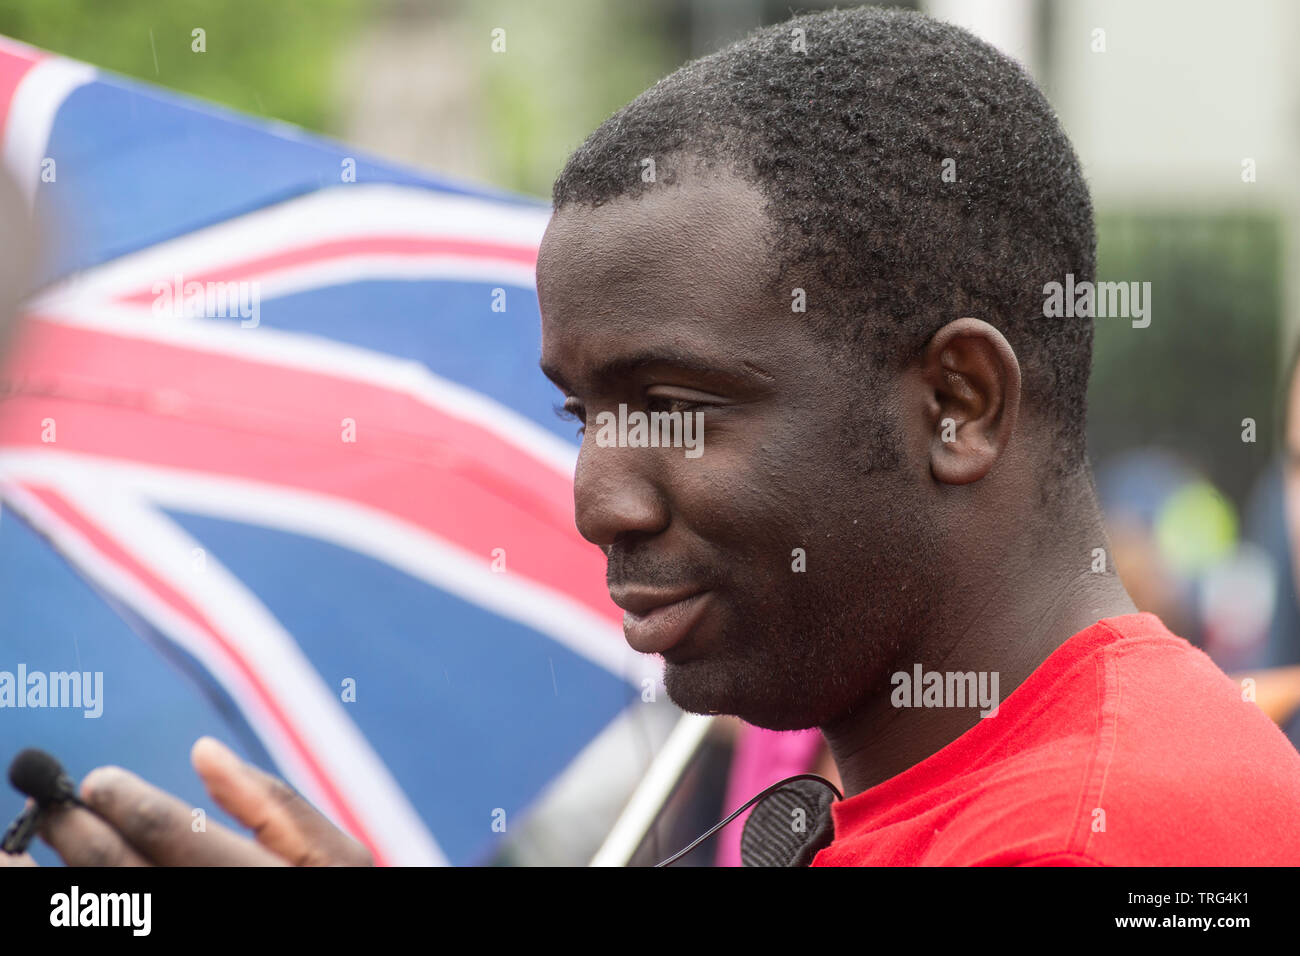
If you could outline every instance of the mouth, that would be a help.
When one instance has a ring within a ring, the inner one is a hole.
[[[708,605],[709,590],[682,595],[644,592],[612,593],[616,604],[624,608],[624,631],[627,642],[637,652],[645,654],[662,654],[681,642],[696,624]]]

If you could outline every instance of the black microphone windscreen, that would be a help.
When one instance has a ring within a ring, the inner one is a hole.
[[[9,769],[9,781],[16,789],[32,797],[42,806],[68,799],[67,778],[59,762],[50,754],[34,748],[28,748],[19,753],[12,762]]]
[[[833,841],[833,823],[830,810],[835,794],[829,783],[811,779],[795,779],[775,790],[755,805],[743,828],[741,842],[742,866],[808,866],[818,851]]]

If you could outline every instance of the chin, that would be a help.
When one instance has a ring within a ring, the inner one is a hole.
[[[769,685],[765,687],[733,669],[697,659],[686,663],[665,662],[664,683],[668,696],[676,706],[687,712],[706,715],[732,715],[760,728],[777,731],[802,730],[819,726],[818,716],[808,711],[806,698],[795,701],[780,700],[773,694],[774,688]]]

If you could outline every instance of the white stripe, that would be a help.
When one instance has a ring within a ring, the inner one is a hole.
[[[108,262],[55,286],[35,302],[38,306],[88,298],[96,302],[151,289],[154,281],[171,279],[177,271],[188,278],[221,270],[232,265],[323,242],[393,235],[423,239],[456,239],[537,247],[549,220],[550,210],[505,205],[499,201],[446,194],[424,188],[383,184],[351,184],[328,188],[240,216]]]
[[[397,391],[447,415],[474,424],[568,478],[573,476],[578,448],[488,395],[436,375],[417,360],[399,358],[326,338],[268,328],[244,329],[235,324],[194,318],[159,317],[121,306],[103,305],[72,310],[40,310],[39,317],[62,324],[235,357],[239,359],[272,363]]]
[[[286,776],[309,799],[326,809],[327,803],[314,778],[299,760],[278,722],[268,710],[242,672],[233,666],[229,658],[214,647],[210,637],[119,566],[103,556],[81,533],[50,511],[36,498],[14,484],[0,481],[0,497],[52,542],[55,548],[95,586],[125,603],[182,647],[236,700],[240,701],[245,716]]]
[[[509,260],[440,254],[436,255],[405,256],[396,254],[352,254],[315,263],[250,273],[237,281],[258,281],[259,300],[264,302],[310,290],[338,286],[354,282],[383,280],[412,281],[429,280],[474,281],[524,289],[532,293],[535,287],[535,274],[532,268]],[[152,311],[152,300],[144,303],[123,303],[128,307]],[[174,296],[175,275],[163,278]],[[182,281],[191,281],[196,277],[182,275]]]
[[[644,701],[639,694],[548,784],[529,809],[518,838],[521,865],[587,866],[622,813],[682,714],[663,694],[652,701]]]
[[[49,57],[40,61],[25,74],[14,93],[7,121],[3,158],[30,204],[40,180],[42,160],[46,158],[49,139],[58,110],[69,95],[79,87],[96,80],[95,70],[88,65],[57,57]]]
[[[362,818],[381,855],[397,865],[446,865],[446,859],[396,781],[288,633],[247,589],[212,556],[206,556],[202,571],[193,569],[191,556],[200,545],[169,520],[133,496],[121,483],[87,482],[88,472],[74,478],[69,472],[57,487],[77,508],[159,579],[184,594],[238,652],[287,714],[297,732],[352,811]],[[279,766],[282,758],[308,781],[311,777],[274,735],[270,742],[286,752],[272,753]],[[236,697],[241,703],[250,700],[251,695]]]
[[[513,572],[493,573],[487,556],[470,553],[417,526],[387,513],[341,498],[271,484],[62,452],[9,450],[0,453],[0,475],[17,481],[60,482],[75,474],[104,487],[123,485],[162,507],[273,528],[326,541],[376,559],[461,599],[537,631],[637,688],[645,678],[660,680],[662,661],[636,653],[626,644],[619,626],[569,596]]]
[[[637,787],[624,810],[590,864],[594,867],[622,867],[627,865],[699,748],[714,719],[711,715],[683,714],[663,747],[657,753],[651,766]]]

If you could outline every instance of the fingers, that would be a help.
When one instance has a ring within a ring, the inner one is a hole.
[[[254,832],[259,843],[294,865],[305,866],[349,865],[356,866],[373,865],[373,859],[366,848],[338,829],[286,783],[242,761],[231,751],[213,738],[203,737],[195,743],[191,756],[193,765],[216,803]]]
[[[149,866],[148,861],[131,847],[108,823],[84,809],[73,806],[51,807],[43,812],[38,829],[39,834],[59,855],[67,865],[92,867],[111,866]]]
[[[81,798],[103,823],[116,830],[132,854],[157,865],[174,866],[283,866],[282,860],[261,846],[215,823],[207,822],[199,833],[194,831],[192,809],[188,804],[119,767],[103,767],[92,771],[81,784]],[[61,812],[95,818],[90,814],[73,808]],[[90,837],[89,823],[79,823]]]
[[[48,809],[42,816],[38,832],[70,866],[143,866],[152,864],[174,866],[280,865],[287,861],[300,865],[372,865],[373,860],[368,850],[338,829],[282,781],[240,761],[232,752],[211,738],[202,738],[195,746],[191,759],[216,802],[257,833],[257,844],[215,823],[207,823],[196,833],[191,806],[119,767],[94,769],[83,781],[80,793],[86,807],[64,806]],[[36,865],[29,857],[7,857],[0,861],[5,866]]]
[[[0,868],[9,867],[34,867],[38,866],[35,860],[27,853],[15,854],[11,854],[4,852],[0,852]]]

